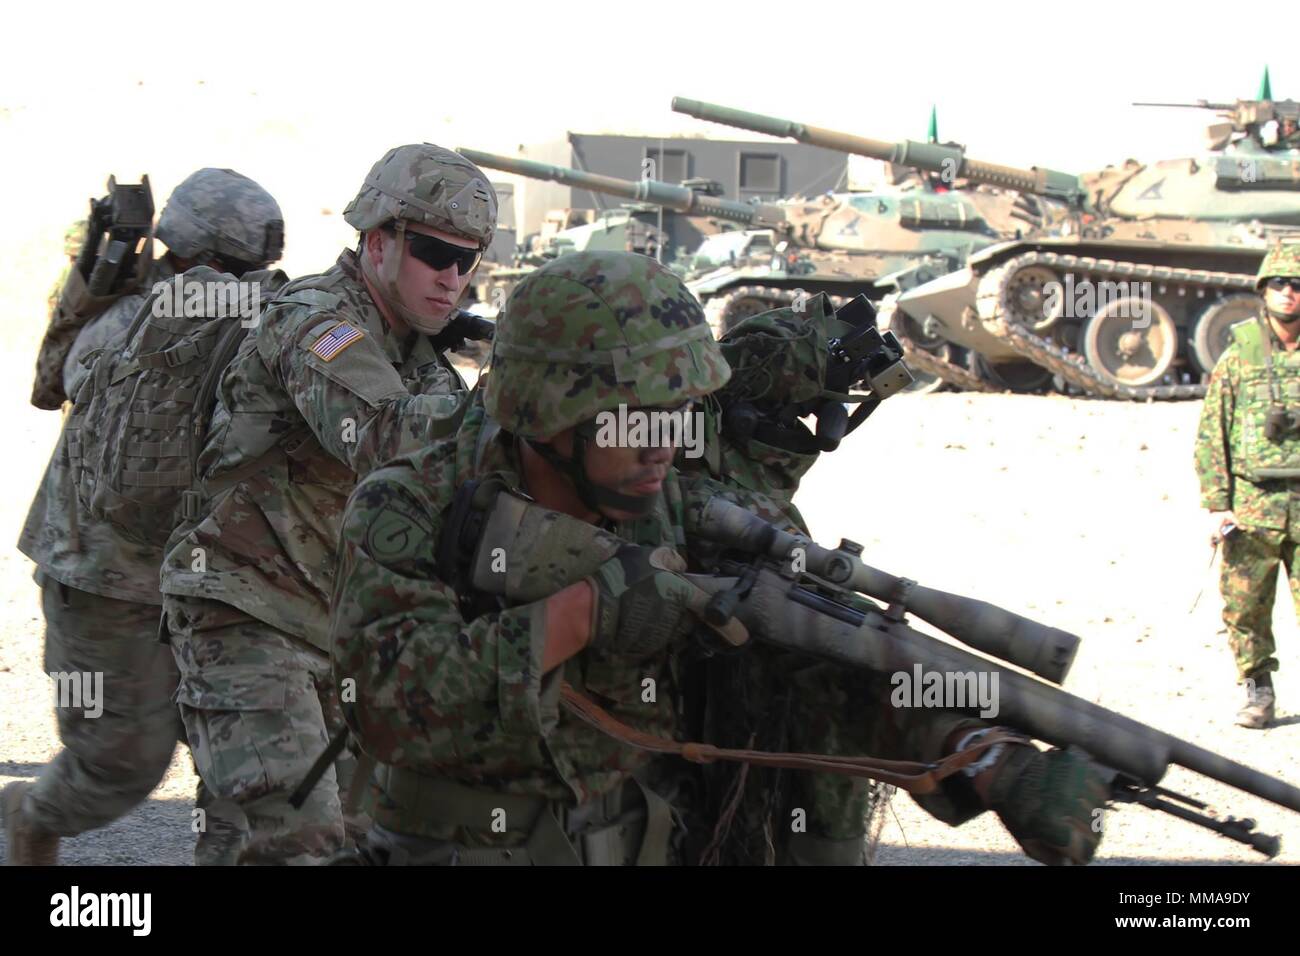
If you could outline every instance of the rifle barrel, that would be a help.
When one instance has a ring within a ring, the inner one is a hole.
[[[892,621],[875,612],[856,612],[790,584],[786,600],[774,607],[771,602],[743,601],[736,614],[756,639],[790,650],[889,675],[924,673],[947,675],[988,675],[984,686],[995,689],[993,713],[980,716],[1060,747],[1079,746],[1099,762],[1151,787],[1159,783],[1171,762],[1300,813],[1300,788],[1011,669],[1006,666]],[[735,579],[704,575],[687,575],[703,589],[717,593],[734,585]],[[946,708],[979,714],[981,704],[967,700],[968,706]],[[786,580],[770,572],[763,586]],[[825,605],[834,603],[834,616],[828,614]]]

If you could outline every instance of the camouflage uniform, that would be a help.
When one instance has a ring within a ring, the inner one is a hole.
[[[21,532],[18,548],[36,563],[46,622],[45,667],[48,673],[103,674],[104,713],[96,717],[70,706],[55,709],[64,747],[28,791],[24,807],[32,825],[57,836],[72,836],[110,823],[143,801],[163,777],[182,729],[173,696],[178,678],[171,652],[158,640],[162,597],[157,585],[162,549],[125,537],[109,523],[91,518],[79,493],[69,453],[70,432],[63,430]],[[185,226],[170,233],[195,258],[205,258],[224,242],[228,244],[272,221],[282,230],[278,205],[258,184],[229,170],[200,170],[176,188],[163,211],[161,223],[184,215]],[[65,366],[63,388],[75,397],[93,359],[92,352],[125,335],[145,297],[126,294],[79,331]],[[229,862],[240,837],[238,824],[201,788],[197,799],[210,824],[200,838],[195,857],[201,862]],[[175,274],[169,256],[155,261],[150,277],[159,282]],[[281,249],[277,244],[251,254],[256,261],[278,259]]]
[[[1240,678],[1258,678],[1278,669],[1271,619],[1279,563],[1286,568],[1296,607],[1300,614],[1300,568],[1295,567],[1296,546],[1300,539],[1300,438],[1293,434],[1274,441],[1264,434],[1270,407],[1300,408],[1300,351],[1286,351],[1267,320],[1251,320],[1233,326],[1231,343],[1215,366],[1202,408],[1195,451],[1195,464],[1202,491],[1201,505],[1211,511],[1233,510],[1240,530],[1224,539],[1221,579],[1225,623]],[[1261,264],[1259,286],[1270,276],[1300,276],[1300,245],[1288,244],[1275,247]]]
[[[359,478],[386,461],[453,432],[463,413],[465,384],[428,336],[394,334],[360,278],[358,257],[348,250],[328,272],[291,282],[267,306],[224,377],[199,466],[212,499],[173,534],[163,566],[162,589],[172,647],[181,677],[177,696],[199,770],[209,788],[241,805],[253,832],[241,862],[314,862],[339,849],[345,837],[338,778],[332,768],[300,811],[290,808],[288,798],[342,722],[329,679],[327,609],[336,563],[336,542],[344,504]],[[496,201],[480,172],[457,154],[431,146],[394,149],[378,163],[344,217],[363,232],[402,217],[490,243]],[[486,192],[447,210],[460,188],[478,183]]]
[[[645,661],[588,648],[545,675],[546,601],[485,610],[440,578],[434,552],[452,496],[468,480],[492,473],[514,489],[523,487],[516,440],[549,435],[589,416],[595,407],[670,405],[714,390],[730,373],[706,326],[698,303],[653,260],[629,254],[578,253],[546,266],[516,287],[493,348],[494,370],[456,436],[371,474],[356,488],[345,515],[331,624],[336,683],[355,682],[355,703],[344,709],[363,749],[380,763],[372,796],[372,845],[417,861],[474,863],[663,861],[650,842],[660,801],[667,796],[693,814],[711,814],[698,798],[693,771],[618,743],[558,707],[561,680],[600,702],[615,718],[640,731],[668,737],[691,731],[678,706],[693,697],[692,656],[684,641]],[[884,675],[860,674],[751,646],[747,669],[729,674],[753,711],[783,708],[784,749],[937,759],[954,731],[983,724],[954,713],[890,708]],[[762,803],[781,852],[790,860],[852,860],[861,855],[866,783],[806,773],[780,794],[746,792]],[[692,515],[712,496],[721,495],[789,528],[802,525],[782,486],[774,495],[713,480],[707,463],[692,473],[670,470],[648,514],[610,527],[617,538],[643,546],[671,546],[701,570],[716,556],[692,532]],[[928,810],[953,823],[980,812],[971,797],[954,788],[922,799]],[[564,566],[564,552],[540,546],[525,552],[524,581]],[[807,810],[807,839],[780,840],[795,807]],[[744,461],[741,449],[713,447],[714,461]],[[675,844],[667,859],[689,859],[701,846]],[[657,682],[654,703],[642,696],[647,677]],[[805,461],[777,471],[796,478]],[[761,465],[746,474],[749,483],[761,482]],[[589,314],[586,324],[557,317]]]
[[[102,297],[90,296],[79,273],[74,275],[76,257],[86,239],[87,220],[80,220],[65,232],[65,251],[70,258],[48,298],[49,316],[45,333],[38,349],[31,401],[36,408],[56,411],[75,396],[74,389],[81,379],[80,360],[89,349],[84,348],[74,357],[72,352],[84,339],[87,328],[96,325],[101,329],[122,329],[128,325],[152,283],[171,274],[165,260],[144,259],[139,264],[138,281],[121,293]],[[152,243],[147,242],[143,254],[151,257]],[[107,338],[100,337],[96,345],[103,345]]]
[[[74,265],[85,238],[86,229],[88,224],[87,220],[82,219],[75,222],[65,231],[64,240],[64,250],[68,260],[56,281],[53,285],[47,299],[47,309],[49,316],[53,318],[63,289],[70,272]]]

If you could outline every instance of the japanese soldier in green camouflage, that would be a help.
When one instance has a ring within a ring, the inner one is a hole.
[[[101,698],[91,707],[60,706],[55,710],[63,748],[32,783],[11,783],[0,798],[9,837],[9,861],[18,864],[54,864],[59,840],[108,824],[141,803],[165,775],[178,737],[179,720],[173,698],[178,678],[170,650],[157,639],[162,596],[157,585],[162,549],[127,538],[111,524],[91,516],[79,491],[74,462],[77,437],[65,426],[26,520],[17,546],[35,562],[46,624],[44,662],[47,673],[102,679]],[[159,282],[199,264],[242,275],[280,258],[284,223],[277,202],[256,182],[232,170],[207,168],[190,175],[173,191],[160,216],[156,232],[168,251],[153,263],[149,276]],[[125,335],[144,300],[143,294],[126,294],[81,328],[54,328],[43,343],[36,389],[53,403],[76,396],[90,365],[79,360]],[[213,812],[212,796],[200,788],[199,803],[207,817],[196,848],[196,860],[215,863],[231,860],[243,827],[237,813]]]
[[[1296,607],[1300,613],[1300,568],[1295,567],[1300,531],[1300,346],[1300,241],[1276,243],[1267,253],[1258,272],[1257,288],[1263,299],[1263,316],[1233,326],[1231,342],[1214,369],[1201,413],[1195,452],[1196,468],[1202,491],[1201,505],[1210,511],[1214,541],[1223,540],[1221,586],[1224,620],[1240,678],[1247,686],[1247,701],[1236,717],[1240,726],[1265,729],[1275,717],[1275,695],[1272,675],[1278,668],[1271,620],[1279,565],[1285,568]]]
[[[376,765],[369,807],[374,823],[359,859],[370,862],[494,865],[694,862],[714,827],[693,766],[628,745],[573,714],[573,694],[596,704],[634,734],[679,741],[691,720],[682,716],[700,592],[679,571],[709,569],[706,542],[691,531],[703,502],[720,494],[787,528],[801,524],[782,487],[776,496],[673,467],[677,444],[608,431],[612,416],[685,413],[727,382],[731,372],[698,304],[678,278],[648,257],[620,252],[569,254],[527,276],[511,294],[493,345],[492,364],[455,436],[391,463],[360,482],[344,515],[330,626],[334,673],[348,724]],[[970,781],[921,799],[928,810],[955,824],[993,805],[1028,850],[1041,860],[1087,862],[1100,839],[1089,824],[1106,791],[1090,764],[1074,755],[1010,745]],[[890,708],[886,693],[865,701],[855,693],[873,685],[858,674],[791,655],[770,654],[768,673],[796,699],[799,719],[788,722],[790,748],[934,760],[958,748],[982,723],[951,711]],[[501,487],[594,526],[583,544],[524,525],[499,554],[507,580],[542,596],[506,603],[471,586],[457,556],[467,543],[466,495]],[[864,786],[823,786],[808,778],[768,811],[780,861],[851,862],[862,857]],[[791,806],[807,808],[808,832],[790,835]],[[765,655],[767,649],[746,645],[739,655]],[[706,706],[726,709],[728,700],[709,696]],[[598,561],[587,551],[598,540]]]
[[[341,849],[345,836],[340,790],[349,762],[329,771],[299,810],[288,799],[342,721],[328,670],[328,610],[343,505],[360,477],[391,458],[453,433],[463,412],[465,386],[442,349],[455,309],[496,227],[497,199],[483,172],[453,151],[426,144],[393,148],[376,163],[343,217],[362,234],[357,252],[345,251],[327,272],[292,281],[269,303],[225,374],[199,467],[207,492],[171,539],[161,575],[168,629],[180,677],[178,700],[199,771],[210,790],[241,805],[251,830],[241,863],[314,863]]]

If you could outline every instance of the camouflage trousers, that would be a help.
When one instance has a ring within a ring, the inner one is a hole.
[[[172,651],[181,677],[176,696],[198,773],[215,796],[238,803],[249,826],[249,839],[237,861],[242,864],[320,864],[345,845],[345,829],[339,786],[347,787],[356,763],[346,754],[321,777],[301,809],[292,808],[288,799],[344,721],[333,686],[328,655],[228,605],[213,601],[168,595],[164,597]]]
[[[1279,565],[1285,568],[1297,614],[1300,615],[1300,567],[1296,567],[1297,541],[1284,531],[1243,527],[1224,540],[1220,584],[1223,603],[1223,618],[1240,678],[1277,670],[1276,646],[1272,626],[1272,619]]]
[[[66,838],[109,824],[143,802],[163,778],[183,729],[173,697],[178,678],[170,650],[158,640],[159,607],[117,600],[73,588],[41,574],[43,610],[46,622],[44,668],[54,681],[57,725],[63,748],[43,770],[29,792],[26,805],[38,827]],[[201,786],[196,801],[210,825],[202,830],[195,850],[195,863],[219,864],[232,862],[244,830],[233,807],[222,806]]]

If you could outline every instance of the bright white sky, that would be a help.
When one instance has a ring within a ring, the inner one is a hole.
[[[1239,24],[1225,8],[1185,4],[1161,10],[1127,2],[1051,5],[1038,0],[982,5],[937,2],[891,6],[810,0],[713,5],[677,0],[619,5],[611,2],[318,3],[285,9],[237,0],[198,5],[82,3],[9,4],[0,74],[0,166],[6,194],[0,270],[45,263],[51,244],[113,171],[126,182],[149,171],[159,205],[178,180],[200,165],[230,166],[257,179],[275,194],[286,212],[289,272],[318,271],[352,235],[338,215],[375,159],[393,144],[424,140],[504,152],[566,132],[692,133],[744,139],[743,134],[672,113],[669,100],[676,93],[887,139],[924,138],[931,103],[937,105],[941,138],[961,141],[980,159],[1081,171],[1114,162],[1196,154],[1212,115],[1201,111],[1133,109],[1129,101],[1252,98],[1267,59],[1277,97],[1300,97],[1300,71],[1292,56],[1300,15],[1282,3],[1269,6],[1267,35],[1289,41],[1268,48],[1255,9],[1242,7]],[[134,26],[147,28],[133,44]]]

